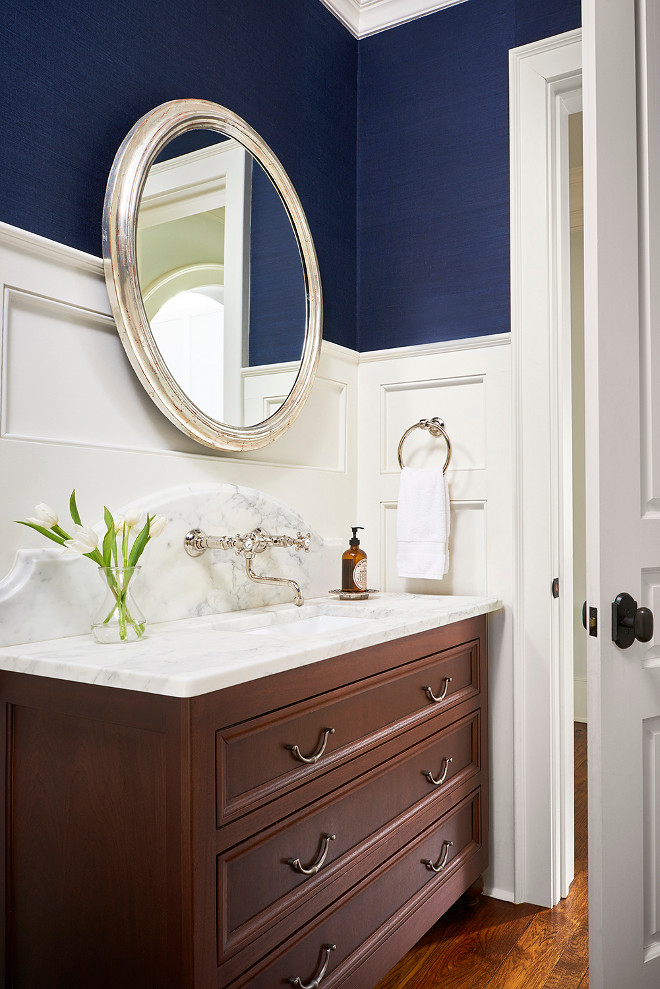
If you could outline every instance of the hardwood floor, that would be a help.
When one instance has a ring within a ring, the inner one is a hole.
[[[466,910],[459,900],[374,989],[521,989],[585,989],[588,985],[587,848],[587,752],[586,725],[575,724],[575,877],[568,897],[551,910],[524,904],[515,905],[484,896],[476,910]]]

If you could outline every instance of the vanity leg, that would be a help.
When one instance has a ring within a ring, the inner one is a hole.
[[[475,909],[481,901],[481,895],[483,892],[484,884],[482,876],[478,876],[474,883],[465,891],[461,898],[461,902],[464,908],[470,910]]]

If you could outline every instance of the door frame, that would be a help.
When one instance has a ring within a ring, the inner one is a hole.
[[[515,567],[513,639],[514,821],[515,845],[514,900],[552,907],[566,894],[573,876],[573,750],[572,421],[570,289],[569,253],[570,237],[568,146],[568,115],[581,108],[582,68],[581,29],[510,51],[511,299],[514,478],[514,555]],[[552,579],[559,576],[560,596],[555,601],[551,595]]]

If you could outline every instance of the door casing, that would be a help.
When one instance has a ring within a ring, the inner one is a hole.
[[[568,115],[581,109],[581,29],[510,51],[511,260],[515,579],[513,612],[515,900],[551,907],[567,894],[573,874],[573,736],[572,435]],[[560,598],[553,599],[550,584],[559,576]]]

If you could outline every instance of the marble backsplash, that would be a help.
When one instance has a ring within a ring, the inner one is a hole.
[[[199,528],[213,536],[245,534],[258,526],[272,535],[293,535],[311,530],[302,517],[285,504],[260,491],[236,485],[218,484],[182,486],[132,503],[142,510],[164,515],[169,519],[164,535],[151,540],[140,561],[142,568],[134,593],[149,624],[165,621],[244,610],[293,600],[291,588],[257,584],[245,574],[245,559],[232,551],[210,550],[194,559],[184,551],[184,536],[191,528]],[[91,618],[102,601],[104,589],[95,564],[87,559],[68,557],[62,549],[46,547],[19,551],[11,572],[0,583],[0,646],[82,634],[89,631]],[[339,540],[328,541],[312,530],[310,553],[274,547],[257,556],[252,566],[257,573],[293,579],[299,583],[306,599],[322,595],[340,583],[342,545]]]

